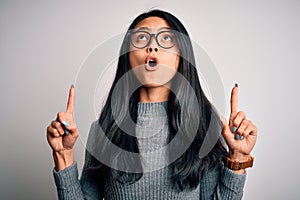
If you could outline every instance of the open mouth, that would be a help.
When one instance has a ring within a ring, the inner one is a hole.
[[[158,61],[157,58],[153,57],[147,57],[146,62],[147,66],[153,68],[157,66],[158,65]]]
[[[157,64],[156,60],[152,59],[151,58],[148,62],[148,65],[151,67],[155,67]]]

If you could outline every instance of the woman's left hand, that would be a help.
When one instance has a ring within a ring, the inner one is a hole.
[[[229,153],[231,158],[235,160],[243,162],[248,159],[251,152],[256,142],[257,136],[257,128],[251,121],[247,119],[245,113],[242,111],[238,111],[238,88],[237,83],[231,93],[231,110],[229,122],[225,119],[222,119],[223,128],[222,130],[222,134],[229,148]]]

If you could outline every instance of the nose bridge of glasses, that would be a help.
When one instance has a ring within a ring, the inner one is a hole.
[[[157,34],[149,34],[150,36],[148,43],[148,45],[147,46],[151,48],[158,48],[159,46],[157,36]]]

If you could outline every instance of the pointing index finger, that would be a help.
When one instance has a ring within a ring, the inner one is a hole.
[[[231,102],[231,114],[236,114],[238,111],[238,84],[235,84],[235,85],[232,90],[231,95],[231,99],[230,104]]]
[[[67,106],[66,113],[70,113],[71,114],[73,113],[73,109],[75,100],[74,101],[75,97],[75,90],[74,85],[71,85],[69,92],[69,94]]]

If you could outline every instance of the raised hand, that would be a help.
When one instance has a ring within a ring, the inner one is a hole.
[[[237,84],[233,88],[231,94],[231,110],[229,122],[225,119],[222,119],[223,128],[222,130],[222,134],[229,148],[230,157],[236,160],[242,161],[248,158],[256,142],[257,136],[257,129],[255,125],[251,121],[247,119],[245,113],[242,111],[238,111],[238,88]]]
[[[73,160],[73,147],[79,135],[78,129],[76,127],[73,119],[73,112],[75,95],[75,91],[74,86],[70,86],[69,94],[66,112],[58,112],[56,120],[53,120],[47,128],[47,139],[49,144],[53,151],[54,156],[56,154],[67,156],[68,156],[69,163],[66,164],[68,165],[72,164]],[[58,159],[56,156],[54,159],[57,167],[58,165],[62,166],[63,165],[58,163]],[[64,158],[65,161],[68,158]]]

